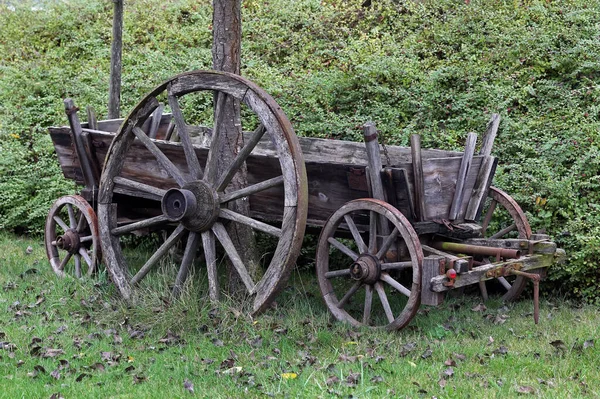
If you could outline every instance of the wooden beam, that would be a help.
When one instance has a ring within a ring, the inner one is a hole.
[[[471,167],[472,162],[477,139],[477,133],[468,133],[467,139],[463,156],[456,183],[456,186],[452,203],[448,217],[449,220],[456,220],[461,217],[460,212],[462,205],[464,190],[468,172]]]

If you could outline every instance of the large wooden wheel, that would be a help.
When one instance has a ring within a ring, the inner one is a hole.
[[[86,200],[80,196],[70,195],[59,198],[50,208],[45,225],[45,247],[48,258],[54,272],[61,277],[69,275],[79,278],[91,276],[95,271],[100,258],[100,241],[96,213]]]
[[[521,239],[529,239],[532,234],[531,228],[524,212],[512,197],[503,191],[494,187],[490,187],[488,194],[488,199],[482,220],[482,233],[485,238],[498,239],[516,238]],[[519,297],[526,285],[528,280],[521,276],[517,277],[500,277],[494,281],[498,281],[505,292],[501,298],[505,301],[513,301]],[[484,285],[481,290],[486,290]],[[488,296],[485,292],[483,296]]]
[[[423,255],[418,237],[409,222],[397,209],[385,202],[373,199],[359,199],[347,203],[330,217],[323,229],[318,242],[316,265],[320,289],[327,306],[336,319],[348,322],[355,326],[365,325],[395,330],[405,327],[416,313],[420,304],[421,286],[421,274]],[[352,238],[347,240],[335,237],[336,232],[346,231]],[[382,231],[392,231],[387,235],[382,235]],[[383,229],[384,223],[388,225],[388,229]]]
[[[132,287],[142,282],[151,270],[168,267],[176,271],[171,282],[174,294],[178,293],[190,272],[190,268],[200,246],[205,254],[208,294],[213,301],[219,300],[221,288],[228,286],[226,273],[221,272],[217,254],[224,252],[234,267],[246,290],[245,304],[250,302],[252,314],[263,311],[284,286],[301,247],[307,215],[307,182],[303,158],[297,138],[289,121],[272,97],[250,81],[236,75],[212,71],[195,71],[176,76],[163,83],[145,97],[125,119],[108,152],[101,180],[98,210],[105,263],[112,279],[125,299],[132,298]],[[257,276],[251,274],[227,230],[228,223],[239,223],[250,227],[255,231],[275,237],[278,241],[269,263]],[[225,139],[219,128],[224,102],[233,99],[243,106],[242,114],[249,115],[255,129],[246,140],[234,159],[225,165],[219,152]],[[170,143],[149,138],[142,127],[163,98],[170,106],[180,143]],[[127,254],[125,235],[143,229],[165,229],[171,233],[159,248],[140,261]],[[155,202],[159,211],[126,224],[118,223],[118,217],[128,213],[126,206],[132,209],[131,201],[117,200],[117,194],[126,194]],[[208,115],[215,120],[209,149],[192,144],[190,116]],[[251,182],[248,186],[236,189],[230,184],[237,172],[247,164],[250,177],[251,161],[255,172],[253,176],[259,176],[264,180]],[[262,216],[245,216],[230,209],[229,205],[237,200],[249,201],[251,209],[254,203],[269,204],[262,208]],[[277,157],[256,157],[251,153],[263,136],[268,137]],[[184,248],[182,258],[175,264],[169,258],[169,250],[179,243]],[[211,110],[203,114],[196,109],[206,103]],[[275,223],[265,223],[267,218]]]

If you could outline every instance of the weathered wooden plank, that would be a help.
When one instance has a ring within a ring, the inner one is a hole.
[[[122,67],[122,43],[123,21],[123,0],[113,0],[113,16],[112,33],[111,56],[111,61],[109,87],[108,118],[118,118],[120,114],[121,73]]]
[[[499,128],[500,118],[499,114],[493,114],[487,126],[486,131],[483,136],[481,148],[479,154],[483,156],[490,156],[497,133]]]
[[[421,144],[420,135],[414,134],[410,137],[411,147],[414,191],[414,198],[416,218],[417,221],[422,221],[426,219],[427,215],[427,209],[425,201],[424,174],[422,161]]]
[[[462,214],[460,211],[462,209],[462,205],[466,180],[468,173],[471,168],[475,147],[477,140],[477,133],[469,133],[467,137],[465,148],[457,178],[456,185],[453,198],[448,217],[448,219],[453,220],[461,218]]]
[[[97,120],[95,111],[93,107],[89,106],[86,107],[87,119],[87,123],[88,127],[92,129],[97,130]]]
[[[368,122],[363,127],[363,133],[367,155],[369,180],[372,192],[372,197],[382,201],[386,201],[385,194],[381,177],[382,165],[379,144],[377,138],[377,131],[375,126],[372,122]],[[390,228],[387,220],[384,215],[380,215],[379,220],[379,233],[387,237],[390,233]]]
[[[482,208],[492,181],[496,166],[496,159],[491,156],[484,156],[472,193],[472,195],[469,201],[465,215],[465,220],[469,220],[474,221],[478,220]]]
[[[422,277],[421,304],[432,306],[437,306],[443,303],[444,297],[444,293],[434,292],[429,289],[430,281],[435,277],[440,276],[443,267],[444,257],[438,256],[428,256],[423,258]]]
[[[474,268],[467,273],[458,275],[454,283],[453,287],[448,287],[443,284],[448,280],[445,276],[440,276],[432,278],[429,285],[432,292],[443,292],[453,288],[457,288],[477,283],[480,281],[485,281],[496,277],[487,273],[497,269],[513,267],[519,268],[519,270],[524,271],[548,267],[554,263],[554,255],[550,254],[536,254],[504,262],[485,265]]]
[[[162,118],[162,115],[164,110],[164,106],[161,102],[158,107],[153,113],[151,117],[151,121],[150,126],[148,130],[148,136],[153,139],[157,138],[158,129]]]

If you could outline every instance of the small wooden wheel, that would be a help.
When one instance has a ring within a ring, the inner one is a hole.
[[[482,233],[485,238],[498,239],[518,238],[519,239],[529,239],[532,234],[531,228],[524,212],[512,197],[503,191],[494,187],[490,187],[488,194],[488,200],[482,220]],[[497,280],[506,292],[501,298],[505,301],[513,301],[519,297],[526,285],[528,280],[523,277],[519,276],[517,277],[499,277]],[[529,272],[537,272],[534,270]]]
[[[253,314],[263,311],[284,286],[301,247],[306,222],[308,193],[305,167],[298,140],[289,121],[272,97],[250,81],[236,75],[212,71],[194,71],[173,77],[156,88],[139,103],[124,121],[109,149],[101,179],[98,210],[102,242],[105,247],[104,259],[112,279],[125,300],[132,296],[132,286],[140,283],[152,269],[162,268],[176,271],[172,283],[174,295],[178,293],[188,276],[198,248],[202,245],[207,267],[208,292],[211,300],[218,300],[221,287],[227,287],[226,276],[219,272],[216,245],[217,241],[235,268],[251,301]],[[251,274],[225,227],[231,223],[238,223],[279,239],[267,268],[256,277]],[[220,152],[225,138],[221,132],[224,104],[237,99],[252,127],[236,121],[236,129],[253,130],[233,160],[225,160]],[[180,143],[173,143],[149,138],[142,128],[154,110],[158,108],[160,99],[166,100],[170,106]],[[138,252],[132,256],[123,249],[127,242],[123,235],[145,229],[170,229],[170,235],[158,249],[140,261]],[[197,118],[206,117],[209,123],[215,115],[209,149],[192,144],[191,133]],[[117,216],[129,215],[131,210],[140,211],[143,206],[130,203],[132,197],[146,201],[144,206],[155,211],[124,224],[117,224]],[[251,153],[264,135],[274,149],[274,157],[255,156]],[[249,186],[235,188],[230,184],[234,175],[244,167],[244,162],[248,166]],[[252,212],[250,216],[241,215],[228,206],[236,200],[249,201]],[[183,258],[175,263],[166,256],[179,241],[184,249]],[[129,195],[129,201],[118,196]]]
[[[395,330],[405,327],[416,313],[420,304],[421,288],[421,274],[423,255],[418,236],[406,218],[397,209],[385,202],[373,199],[359,199],[347,203],[332,215],[324,226],[318,242],[316,266],[320,289],[327,306],[337,320],[348,322],[355,326],[365,325]],[[336,232],[346,232],[352,238],[347,240],[335,238]],[[392,231],[387,235],[381,235],[384,230]],[[376,299],[373,294],[374,290],[378,294]]]
[[[70,195],[59,198],[52,206],[48,214],[45,226],[45,245],[48,258],[55,273],[62,277],[69,275],[79,278],[92,275],[96,270],[100,257],[100,241],[96,214],[88,202],[80,196]]]

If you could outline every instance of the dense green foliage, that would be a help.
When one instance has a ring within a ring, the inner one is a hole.
[[[325,0],[271,1],[244,0],[243,74],[255,81],[278,99],[300,135],[350,139],[359,139],[361,125],[368,120],[375,121],[387,143],[406,145],[410,133],[421,133],[425,146],[459,150],[468,131],[482,131],[492,112],[499,112],[503,119],[494,152],[501,160],[495,183],[512,194],[527,212],[535,231],[541,229],[554,236],[570,257],[566,264],[549,275],[567,291],[589,300],[599,300],[600,270],[594,265],[600,257],[599,135],[600,131],[600,4],[596,1],[473,1],[469,2],[376,0],[371,7],[361,7],[362,1]],[[45,210],[59,193],[73,191],[74,187],[62,179],[44,128],[50,125],[65,124],[61,99],[72,95],[79,105],[92,105],[101,115],[106,112],[112,2],[76,1],[57,4],[42,12],[21,3],[14,12],[0,4],[0,216],[3,227],[40,231]],[[125,113],[148,90],[173,73],[211,66],[211,1],[173,1],[139,0],[126,3],[123,98],[122,109]]]

